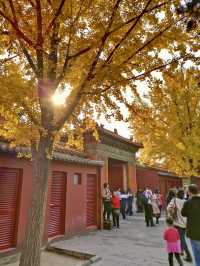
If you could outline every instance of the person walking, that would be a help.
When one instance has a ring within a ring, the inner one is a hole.
[[[120,200],[117,194],[117,192],[113,192],[112,198],[111,203],[112,201],[112,208],[113,222],[113,226],[117,226],[118,229],[120,227],[119,224],[120,207]]]
[[[137,213],[139,213],[143,212],[143,203],[142,199],[143,197],[143,193],[141,189],[140,188],[137,192],[136,197],[136,203],[137,209]]]
[[[156,188],[155,193],[157,197],[157,200],[160,211],[160,217],[161,215],[161,214],[164,203],[164,201],[163,196],[158,188],[157,190]]]
[[[164,239],[166,242],[166,247],[168,255],[169,266],[174,266],[173,257],[174,255],[176,259],[180,266],[183,266],[183,263],[180,256],[181,251],[180,238],[178,231],[173,225],[173,219],[170,217],[169,216],[166,220],[167,228],[164,233]]]
[[[180,237],[182,252],[185,252],[186,256],[184,260],[188,262],[192,262],[192,257],[187,244],[185,235],[186,227],[186,218],[183,217],[181,213],[183,206],[185,202],[184,197],[184,191],[185,190],[181,189],[177,192],[176,198],[175,196],[168,205],[167,208],[167,213],[170,215],[174,216],[174,225],[177,230],[178,230]]]
[[[184,186],[184,199],[187,200],[189,199],[188,186]]]
[[[151,203],[153,210],[153,215],[156,219],[156,224],[159,224],[160,212],[158,197],[156,191],[154,194],[153,192]]]
[[[196,266],[200,266],[200,198],[198,188],[195,184],[191,184],[188,188],[189,195],[190,199],[185,202],[182,209],[182,216],[186,217],[187,219],[186,233],[191,242],[191,244],[195,260]]]
[[[112,196],[111,192],[109,188],[109,184],[108,183],[104,183],[102,196],[103,198],[103,202],[104,208],[103,215],[104,221],[107,220],[109,221],[110,220],[110,216],[112,211],[111,204],[111,200]]]
[[[121,205],[120,209],[123,219],[126,219],[126,213],[127,199],[127,193],[123,190],[121,190]]]
[[[127,194],[127,209],[126,213],[128,216],[132,216],[133,214],[133,202],[134,196],[132,190],[129,188],[128,187]]]
[[[143,192],[143,197],[142,197],[144,209],[145,214],[145,218],[146,226],[149,227],[149,225],[154,226],[153,219],[153,215],[152,200],[152,196],[153,196],[152,192],[149,188],[145,188],[147,189]]]
[[[168,193],[166,201],[167,203],[167,206],[176,195],[174,191],[175,190],[170,189]]]

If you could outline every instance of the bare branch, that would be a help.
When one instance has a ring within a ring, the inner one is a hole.
[[[7,62],[11,61],[15,58],[19,56],[19,54],[15,54],[17,55],[13,55],[13,56],[8,58],[0,59],[0,65],[2,65],[6,63]]]

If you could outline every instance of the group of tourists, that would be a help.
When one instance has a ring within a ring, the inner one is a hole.
[[[179,265],[183,266],[183,261],[181,257],[185,255],[184,260],[190,263],[192,262],[192,256],[186,240],[186,236],[191,239],[191,244],[195,260],[196,266],[200,266],[200,197],[198,193],[198,187],[193,184],[188,187],[177,189],[171,189],[168,193],[166,200],[166,220],[167,228],[164,233],[164,239],[166,243],[168,255],[169,265],[173,266],[173,258],[174,255]],[[143,191],[138,191],[137,196],[137,206],[138,212],[142,212],[144,209],[145,218],[145,222],[147,227],[151,226],[152,227],[159,223],[159,219],[161,216],[162,209],[164,205],[164,200],[163,196],[157,188],[154,192],[148,187]]]
[[[183,266],[181,255],[185,255],[184,260],[188,262],[192,262],[192,258],[186,239],[186,235],[190,239],[193,253],[195,260],[195,265],[200,266],[200,198],[197,185],[192,184],[186,189],[178,189],[177,191],[171,190],[169,191],[167,199],[166,217],[167,228],[164,234],[164,239],[166,240],[168,256],[170,266],[173,266],[173,257],[174,255],[179,265]]]
[[[147,187],[142,194],[141,194],[139,199],[143,205],[145,215],[145,219],[146,225],[147,227],[151,226],[151,227],[155,226],[154,220],[154,216],[156,219],[156,224],[159,224],[159,219],[161,216],[161,211],[163,207],[163,197],[159,190],[157,188],[153,193],[152,190]],[[138,202],[138,199],[137,200]]]
[[[144,191],[139,190],[136,195],[136,200],[137,212],[144,212],[145,216],[145,222],[147,227],[152,227],[159,223],[163,207],[165,201],[166,220],[167,227],[163,237],[166,242],[166,244],[168,255],[169,265],[173,266],[173,257],[175,257],[180,266],[183,266],[182,255],[184,260],[190,263],[193,261],[191,253],[186,240],[186,235],[190,240],[196,266],[200,266],[200,197],[197,185],[193,184],[187,187],[176,189],[171,189],[168,193],[168,197],[164,200],[163,196],[158,189],[153,191],[147,187]],[[103,213],[104,221],[109,221],[111,224],[111,217],[112,215],[113,225],[119,228],[119,218],[121,213],[123,219],[126,219],[126,215],[133,215],[133,208],[134,196],[130,188],[125,192],[119,188],[117,191],[111,191],[108,183],[105,183],[103,190],[103,199],[104,211]]]
[[[111,221],[111,217],[112,215],[113,222],[113,226],[118,228],[120,227],[119,222],[120,212],[121,214],[123,219],[126,219],[126,215],[131,216],[133,215],[133,204],[134,196],[130,188],[128,188],[126,192],[120,188],[119,187],[117,191],[111,191],[108,183],[104,183],[103,192],[102,194],[103,200],[104,209],[103,214],[104,221]]]

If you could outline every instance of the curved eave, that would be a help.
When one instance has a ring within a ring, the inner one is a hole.
[[[86,165],[97,166],[102,167],[104,163],[105,162],[93,160],[77,156],[78,155],[72,155],[67,153],[54,151],[56,152],[53,152],[53,158],[54,160],[63,161],[71,163],[81,164]],[[30,153],[30,148],[21,146],[11,147],[8,143],[2,142],[0,142],[0,151],[6,153],[13,153],[15,154],[20,153],[23,155],[31,154]]]

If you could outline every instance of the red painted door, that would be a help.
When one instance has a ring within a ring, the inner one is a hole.
[[[49,214],[48,235],[50,237],[54,237],[59,235],[63,235],[65,232],[65,216],[66,196],[66,173],[62,172],[53,172],[52,176],[51,191],[50,201]]]
[[[108,182],[111,190],[113,191],[117,191],[119,188],[122,189],[124,188],[123,183],[123,165],[119,161],[118,164],[115,164],[109,163],[108,172]]]
[[[87,185],[86,206],[86,226],[88,227],[93,226],[97,226],[97,176],[94,174],[91,174],[87,175]]]
[[[20,171],[19,169],[5,168],[0,168],[0,250],[14,247],[16,243],[16,235],[17,215],[18,196],[19,185]]]

